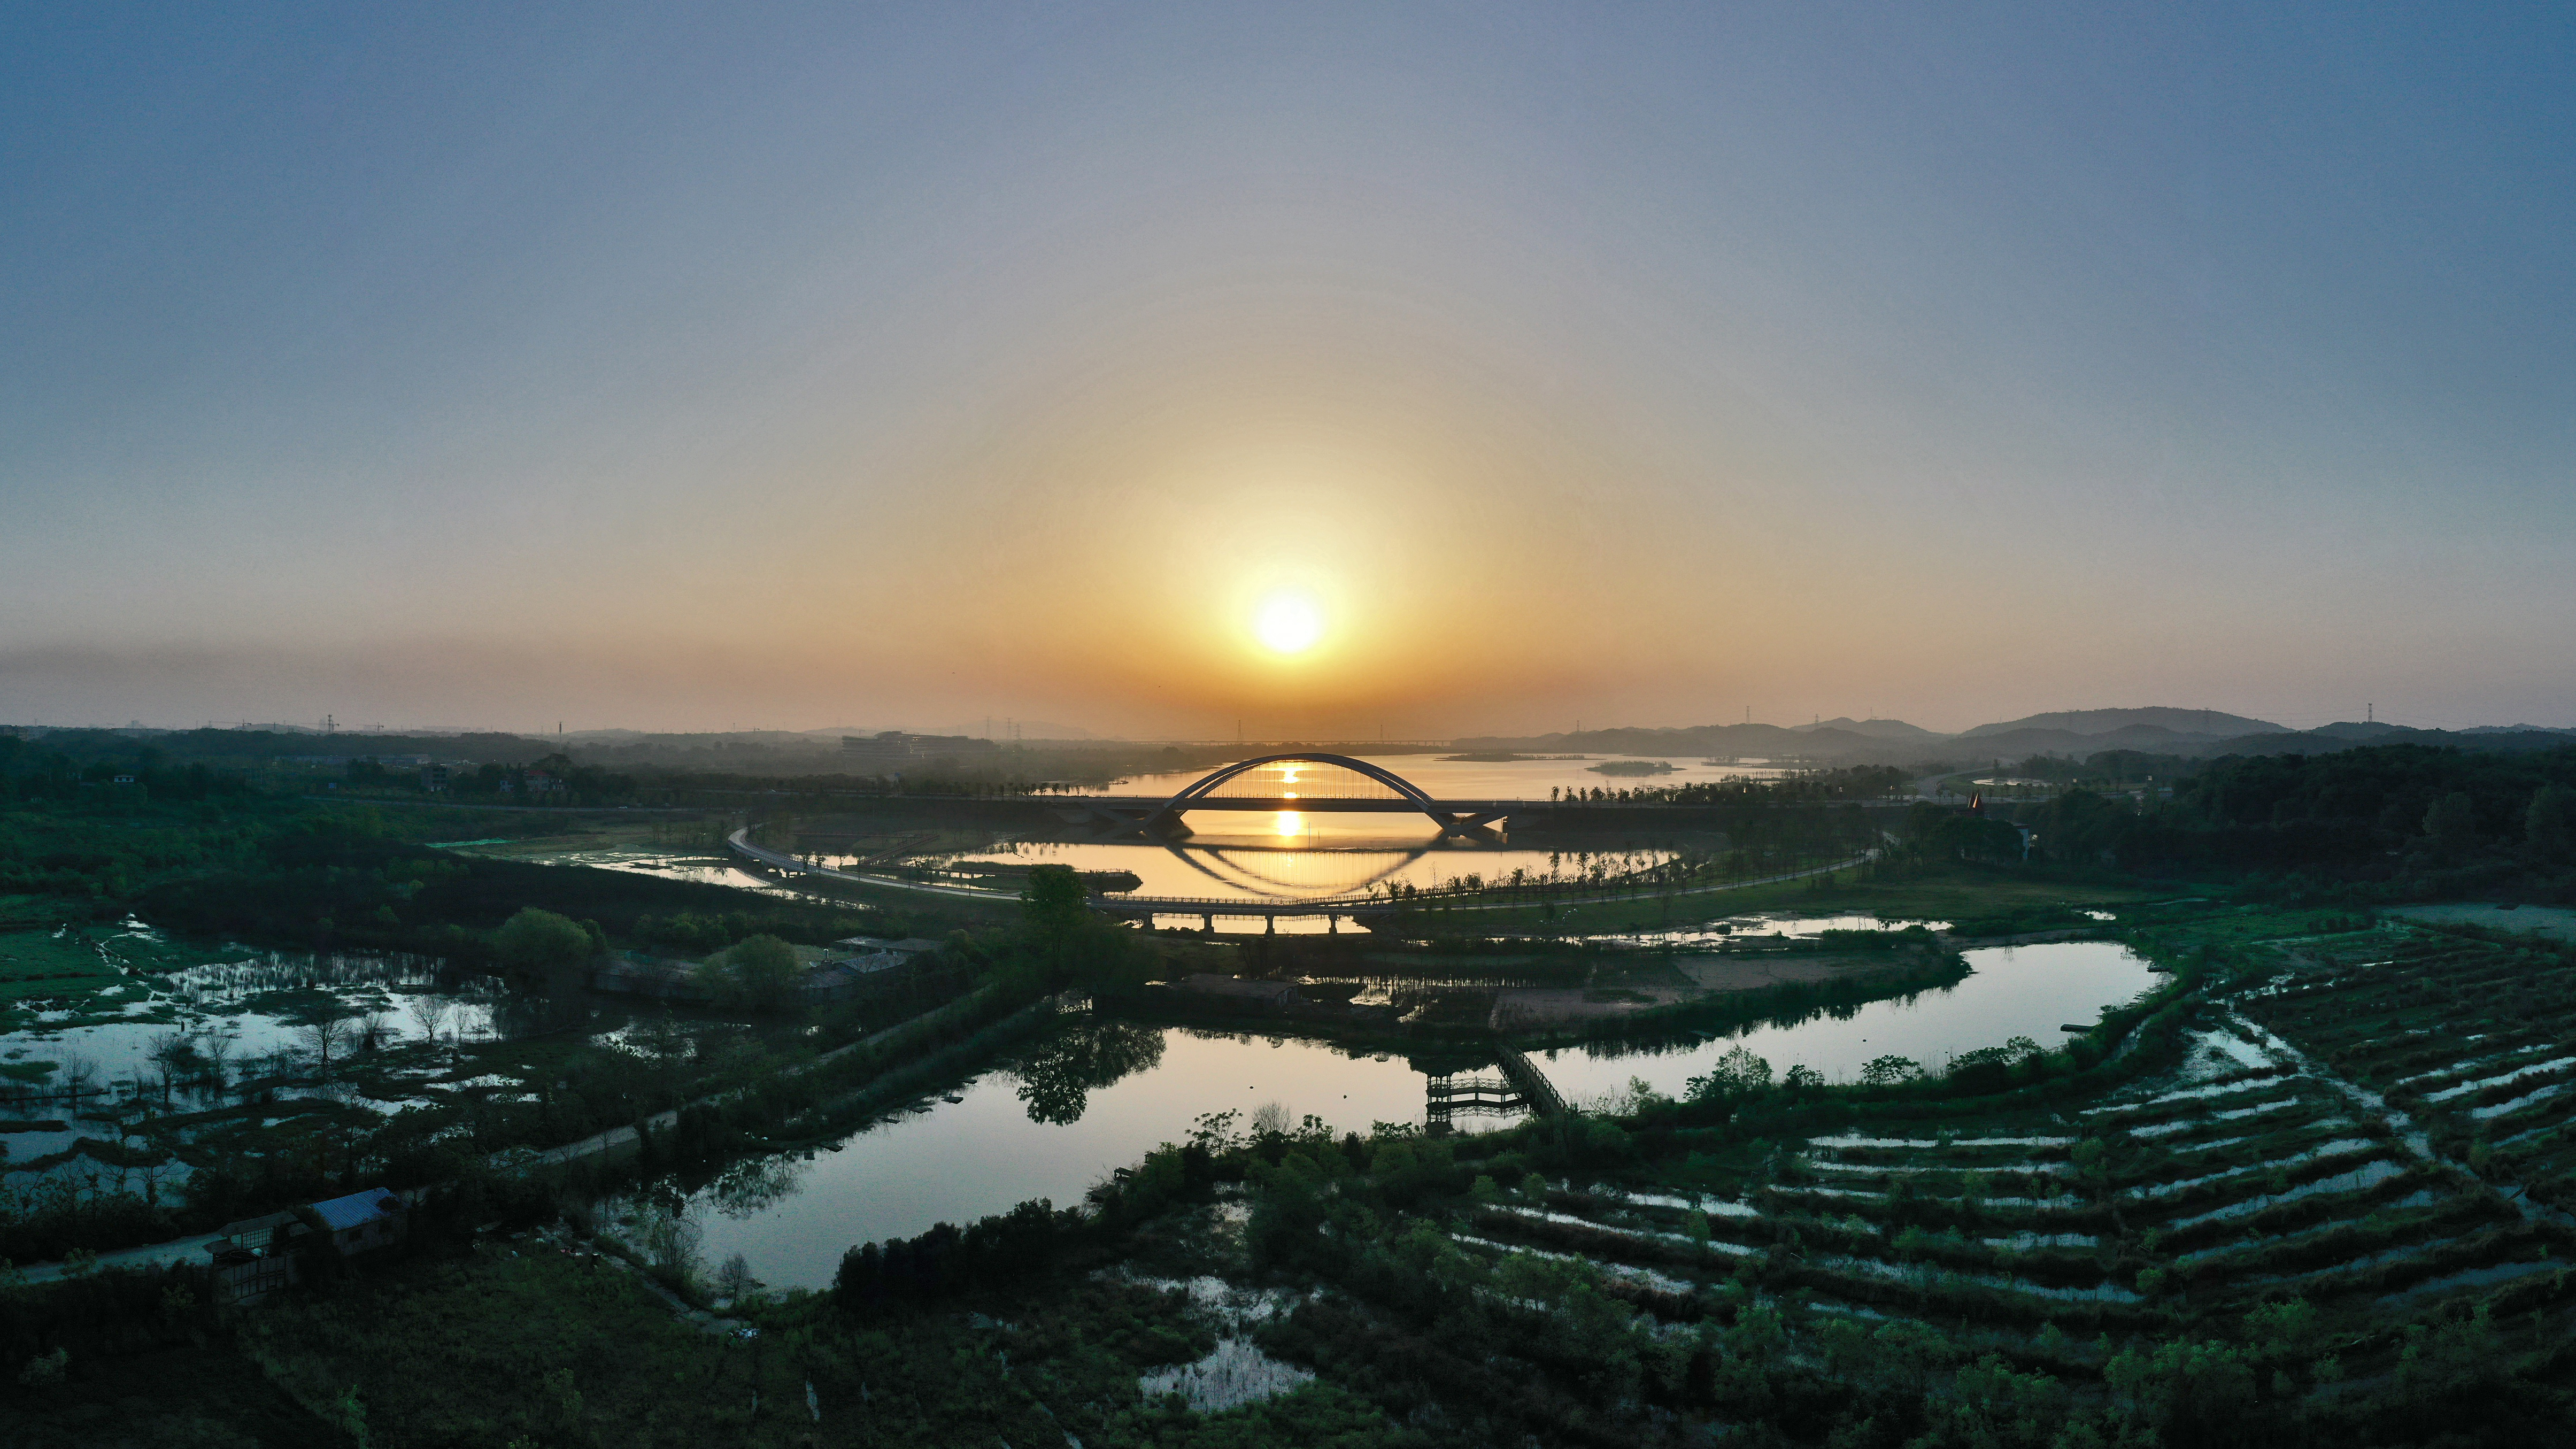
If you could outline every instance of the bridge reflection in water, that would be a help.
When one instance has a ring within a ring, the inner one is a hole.
[[[1426,1114],[1428,1127],[1435,1133],[1452,1129],[1455,1115],[1506,1117],[1520,1115],[1528,1111],[1528,1104],[1510,1080],[1499,1075],[1446,1075],[1426,1077]]]
[[[1440,801],[1387,767],[1353,757],[1315,752],[1291,752],[1254,757],[1222,767],[1164,797],[1103,795],[1067,798],[1060,813],[1069,821],[1105,826],[1109,835],[1159,843],[1185,868],[1207,878],[1217,891],[1208,895],[1167,891],[1099,897],[1094,904],[1106,912],[1133,917],[1199,916],[1213,929],[1215,915],[1255,916],[1274,923],[1282,916],[1321,916],[1333,930],[1343,918],[1389,907],[1372,894],[1436,848],[1503,844],[1496,826],[1527,801]],[[1325,817],[1384,812],[1425,815],[1438,828],[1430,840],[1384,851],[1319,851],[1311,848],[1318,825]],[[1242,842],[1196,847],[1183,844],[1194,833],[1184,817],[1194,812],[1266,812],[1273,815],[1278,836],[1307,835],[1307,849]],[[1321,861],[1332,861],[1343,879],[1323,883],[1312,878]],[[1285,873],[1275,870],[1275,861],[1305,868]]]
[[[1529,810],[1536,802],[1513,800],[1442,801],[1388,768],[1356,757],[1324,753],[1293,752],[1254,757],[1224,766],[1167,797],[1106,795],[1067,797],[1064,816],[1158,839],[1183,839],[1191,832],[1183,817],[1196,811],[1243,811],[1308,814],[1396,811],[1425,815],[1438,827],[1441,838],[1488,839],[1514,809]]]

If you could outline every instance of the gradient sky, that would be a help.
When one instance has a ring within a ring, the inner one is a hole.
[[[1009,715],[1140,734],[1434,734],[1878,714],[1945,729],[2047,709],[2152,703],[2223,708],[2289,722],[2576,723],[2576,11],[2564,6],[1527,6],[1478,4],[13,6],[0,13],[0,723],[338,719],[514,728],[939,727]],[[1324,644],[1283,662],[1250,641],[1254,601],[1284,585],[1323,602]]]

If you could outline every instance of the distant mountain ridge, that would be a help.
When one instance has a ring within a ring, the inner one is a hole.
[[[2044,713],[2015,720],[1976,726],[1955,737],[1962,740],[2027,731],[2050,731],[2078,737],[2102,736],[2145,727],[2182,735],[2216,739],[2256,734],[2289,733],[2287,727],[2272,722],[2213,710],[2166,707],[2145,707]]]
[[[1792,732],[1807,733],[1836,730],[1875,739],[1910,741],[1938,742],[1949,737],[1900,720],[1874,718],[1867,720],[1854,720],[1846,716],[1802,726],[1790,726]]]
[[[2340,722],[2305,731],[2223,711],[2168,706],[2055,712],[1987,724],[1950,736],[1896,720],[1839,718],[1791,726],[1751,723],[1672,728],[1623,728],[1527,737],[1470,737],[1455,742],[1460,748],[1808,761],[1831,764],[1918,764],[1948,757],[1957,762],[2018,759],[2043,754],[2080,758],[2111,750],[2205,758],[2226,755],[2328,753],[2365,745],[2406,743],[2500,751],[2541,749],[2576,744],[2576,729],[2482,726],[2457,731],[2425,730],[2373,721]]]

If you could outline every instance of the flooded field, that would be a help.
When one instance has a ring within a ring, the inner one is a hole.
[[[1936,1117],[1903,1112],[1874,1127],[1816,1136],[1720,1193],[1694,1184],[1688,1163],[1551,1183],[1483,1208],[1455,1241],[1492,1259],[1517,1251],[1577,1254],[1611,1277],[1683,1294],[1723,1286],[1735,1265],[1797,1250],[1778,1282],[1803,1290],[1822,1313],[1879,1320],[1980,1321],[1985,1343],[2048,1354],[2090,1332],[2155,1323],[2187,1297],[2202,1312],[2246,1313],[2285,1301],[2374,1323],[2508,1290],[2543,1305],[2558,1295],[2576,1191],[2576,1057],[2565,1047],[2576,1012],[2576,972],[2554,956],[2440,937],[2366,929],[2322,940],[2297,927],[2296,949],[2266,950],[2278,973],[2221,999],[2208,1024],[2183,1032],[2178,1062],[2112,1091],[1987,1111],[1972,1097]],[[1901,1043],[1885,1005],[1869,1046]],[[1986,959],[1980,975],[2030,983]],[[1795,1031],[1746,1039],[1784,1047]],[[1772,1056],[1819,1060],[1808,1045]]]
[[[34,1009],[0,1039],[0,1106],[13,1124],[0,1132],[0,1179],[17,1191],[58,1173],[134,1172],[163,1187],[185,1179],[190,1169],[180,1148],[202,1131],[229,1132],[310,1115],[333,1118],[390,1113],[467,1092],[487,1094],[504,1086],[419,1061],[399,1072],[376,1067],[405,1044],[461,1046],[532,1028],[534,1008],[489,980],[442,977],[431,960],[371,955],[188,948],[130,922],[107,942],[162,969],[135,972],[76,1004]],[[195,1124],[165,1134],[151,1119],[175,1116]],[[102,1153],[84,1144],[126,1144]]]

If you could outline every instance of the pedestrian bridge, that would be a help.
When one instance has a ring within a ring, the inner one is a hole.
[[[1309,752],[1290,752],[1253,757],[1224,766],[1168,797],[1132,796],[1079,796],[1060,799],[1066,818],[1104,823],[1157,839],[1181,838],[1190,833],[1183,818],[1193,811],[1336,812],[1365,811],[1419,812],[1435,822],[1443,837],[1492,838],[1492,826],[1526,803],[1516,800],[1442,801],[1385,767],[1347,755]],[[1324,772],[1310,780],[1304,776],[1309,769]]]

